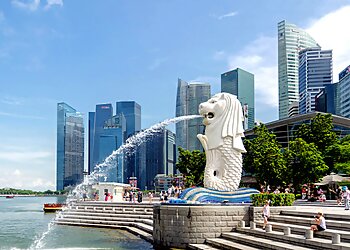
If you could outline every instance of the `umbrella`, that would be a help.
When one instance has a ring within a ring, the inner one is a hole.
[[[320,182],[320,184],[321,182],[323,186],[324,185],[340,182],[346,180],[346,178],[332,172],[330,175],[328,175],[324,176]]]

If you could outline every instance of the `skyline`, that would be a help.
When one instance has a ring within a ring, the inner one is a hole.
[[[278,119],[277,40],[277,23],[283,19],[305,30],[325,49],[333,49],[333,81],[338,81],[338,73],[350,64],[350,36],[343,27],[350,21],[350,5],[348,1],[335,0],[311,1],[292,1],[262,3],[258,1],[249,1],[245,3],[234,3],[230,1],[222,1],[220,6],[205,0],[199,5],[185,1],[170,2],[153,1],[148,3],[121,1],[105,1],[103,5],[91,0],[89,5],[83,0],[72,1],[56,0],[34,0],[26,1],[14,0],[0,2],[0,172],[0,187],[30,188],[36,190],[54,189],[56,162],[56,105],[60,102],[65,102],[84,114],[86,123],[89,111],[94,111],[96,104],[133,100],[140,104],[142,109],[142,128],[175,116],[177,79],[180,78],[188,82],[201,81],[211,83],[212,94],[220,92],[220,77],[222,73],[238,68],[252,72],[255,77],[255,115],[257,120],[267,122]]]

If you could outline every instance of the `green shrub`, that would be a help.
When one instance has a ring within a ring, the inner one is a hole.
[[[295,195],[290,193],[283,193],[277,194],[269,193],[271,194],[266,193],[262,193],[260,194],[252,194],[251,197],[253,205],[254,206],[264,206],[266,200],[270,200],[270,205],[273,206],[291,206],[295,200]]]

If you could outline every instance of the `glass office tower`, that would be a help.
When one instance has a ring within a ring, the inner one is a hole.
[[[278,22],[278,76],[279,98],[279,119],[287,117],[290,106],[294,102],[299,101],[299,84],[298,80],[299,52],[303,49],[311,47],[321,47],[316,42],[309,34],[293,24],[288,23],[285,21]]]
[[[315,111],[315,98],[318,93],[323,89],[325,85],[332,83],[332,50],[322,50],[318,47],[314,48],[308,48],[300,51],[299,56],[299,114],[303,114],[313,112]]]
[[[100,138],[101,136],[104,132],[104,126],[105,122],[113,116],[113,109],[112,104],[111,104],[105,103],[107,104],[100,104],[96,105],[95,113],[94,117],[94,121],[93,130],[94,128],[93,136],[93,140],[92,145],[88,145],[93,147],[92,148],[92,164],[91,171],[93,171],[95,166],[100,163],[101,158],[99,154],[100,152]],[[90,135],[90,130],[89,133]]]
[[[126,133],[124,138],[125,140],[124,142],[130,137],[141,131],[141,106],[134,101],[121,101],[116,103],[116,114],[123,114],[125,118],[126,122]],[[139,168],[140,162],[140,153],[138,148],[134,154],[126,155],[124,165],[124,182],[127,183],[130,177],[135,177],[140,178]]]
[[[56,186],[56,190],[62,190],[66,187],[71,186],[75,186],[83,181],[84,161],[84,124],[83,115],[67,104],[62,102],[57,104],[57,143]]]
[[[176,104],[176,117],[190,115],[198,115],[199,113],[198,108],[200,103],[205,102],[211,97],[211,89],[209,83],[193,83],[189,84],[181,79],[178,79],[177,95]],[[200,142],[197,138],[197,134],[203,134],[204,130],[204,125],[202,124],[202,120],[201,118],[178,122],[176,125],[176,146],[192,151],[195,150],[199,150],[204,151]]]
[[[221,92],[224,92],[236,95],[242,106],[244,115],[245,116],[244,129],[250,129],[254,127],[255,121],[255,105],[254,92],[254,75],[250,73],[239,68],[229,71],[221,74]]]
[[[339,73],[339,113],[340,115],[345,117],[350,118],[350,64],[349,66],[345,68],[342,72]]]
[[[138,180],[139,187],[142,189],[154,189],[154,179],[157,174],[164,174],[168,175],[172,174],[176,174],[176,168],[175,164],[176,160],[175,149],[176,151],[175,138],[175,134],[169,130],[165,129],[155,134],[144,143],[141,146],[142,155],[141,160],[140,177]]]
[[[88,175],[89,173],[90,175],[94,168],[93,161],[93,150],[94,132],[95,113],[96,112],[89,112],[88,115],[88,130],[89,128],[88,137]]]

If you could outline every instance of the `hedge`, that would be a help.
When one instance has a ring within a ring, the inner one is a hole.
[[[282,193],[278,194],[270,193],[263,193],[259,194],[252,194],[251,197],[253,205],[254,206],[264,206],[267,199],[268,201],[269,199],[271,207],[272,206],[292,206],[292,205],[295,200],[295,195],[291,193]]]

